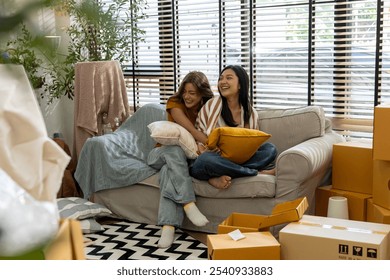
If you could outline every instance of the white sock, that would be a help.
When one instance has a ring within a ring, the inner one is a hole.
[[[194,225],[199,226],[199,227],[204,226],[209,222],[207,218],[201,213],[197,207],[194,202],[190,202],[184,206],[184,210],[186,214],[189,219]]]
[[[170,247],[174,240],[175,232],[175,227],[168,225],[164,225],[162,229],[162,231],[160,239],[158,243],[158,247],[161,248],[165,248]]]

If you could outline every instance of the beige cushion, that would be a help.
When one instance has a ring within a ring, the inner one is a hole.
[[[211,198],[244,198],[267,197],[275,197],[275,176],[269,175],[260,174],[256,176],[238,178],[232,179],[232,183],[228,189],[218,189],[212,186],[206,181],[199,180],[192,178],[194,190],[196,195],[199,196]]]
[[[231,186],[227,189],[217,189],[209,184],[208,182],[203,180],[199,180],[192,178],[193,185],[195,193],[198,196],[206,197],[211,198],[244,198],[267,197],[275,197],[275,176],[268,175],[262,174],[258,174],[260,175],[247,177],[233,179]],[[153,175],[139,183],[140,185],[144,185],[152,187],[159,188],[159,173]]]
[[[193,136],[183,127],[176,123],[168,121],[157,121],[147,125],[151,133],[151,137],[158,143],[165,145],[179,145],[184,151],[187,157],[188,158],[193,159],[197,157],[197,147],[196,142]]]
[[[325,115],[322,107],[318,106],[306,106],[301,108],[281,109],[274,109],[260,110],[258,111],[259,129],[273,136],[268,140],[276,146],[279,154],[285,150],[314,137],[324,136],[325,130]]]

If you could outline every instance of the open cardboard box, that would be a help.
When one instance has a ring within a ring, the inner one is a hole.
[[[245,238],[235,241],[227,234],[222,234],[208,235],[207,241],[208,253],[208,259],[213,260],[280,260],[280,245],[279,243],[270,232],[248,232],[243,234]]]
[[[276,205],[273,209],[270,215],[259,215],[240,213],[233,213],[218,226],[218,234],[225,234],[230,232],[238,228],[241,232],[248,232],[267,231],[269,227],[281,224],[297,221],[303,216],[308,207],[308,202],[306,196],[292,201],[289,201]]]

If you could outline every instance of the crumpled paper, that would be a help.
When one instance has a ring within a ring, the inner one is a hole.
[[[53,140],[48,137],[44,121],[35,95],[23,67],[15,65],[0,65],[0,166],[16,183],[27,191],[36,199],[40,201],[55,201],[56,195],[61,185],[63,173],[70,159],[70,158]]]
[[[36,97],[22,65],[0,65],[0,167],[1,171],[0,184],[0,255],[16,255],[48,240],[49,236],[53,237],[58,228],[59,216],[56,201],[56,197],[60,187],[65,169],[71,159],[52,139],[48,137],[45,125]]]

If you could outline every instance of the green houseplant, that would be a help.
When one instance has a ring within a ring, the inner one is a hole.
[[[146,17],[142,8],[146,6],[146,0],[114,0],[109,5],[101,0],[52,0],[46,5],[55,10],[67,14],[70,18],[71,23],[66,32],[69,37],[69,44],[67,48],[67,53],[63,54],[56,53],[46,45],[43,36],[33,36],[23,24],[19,24],[21,32],[17,33],[16,38],[8,42],[6,50],[2,50],[2,55],[0,63],[14,63],[23,64],[34,88],[41,88],[41,98],[45,97],[48,103],[63,96],[73,99],[74,95],[74,66],[77,62],[92,61],[119,60],[120,64],[131,61],[133,44],[141,40],[144,32],[137,27],[138,20]]]
[[[78,62],[89,61],[96,61],[119,60],[120,63],[131,61],[132,47],[136,42],[142,40],[142,36],[145,31],[138,29],[136,23],[146,15],[141,10],[146,4],[145,0],[114,0],[109,6],[100,0],[85,0],[81,1],[69,0],[61,1],[56,5],[71,16],[72,23],[67,31],[70,41],[67,55],[59,65],[62,67],[53,69],[56,73],[52,83],[46,89],[47,93],[56,98],[64,95],[72,99],[74,88],[74,64]]]
[[[39,58],[34,50],[35,44],[33,37],[24,24],[21,24],[20,29],[16,38],[7,42],[5,48],[1,51],[2,55],[0,57],[0,63],[5,64],[20,64],[24,66],[27,75],[34,89],[41,88],[44,84],[45,80],[43,76],[38,72],[42,65],[42,59]]]

